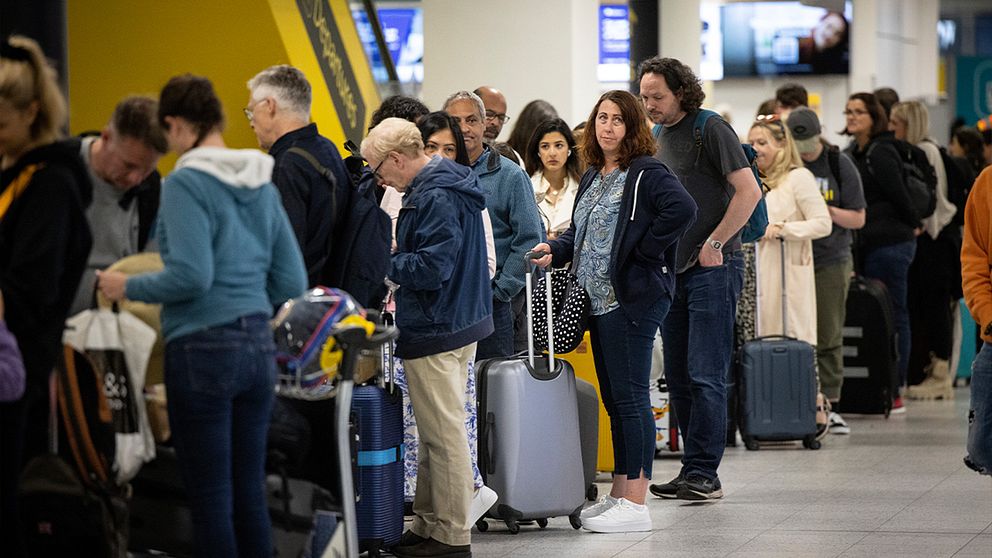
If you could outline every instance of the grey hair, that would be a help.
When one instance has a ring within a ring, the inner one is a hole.
[[[448,106],[457,101],[463,100],[467,100],[476,104],[480,120],[485,121],[485,107],[484,103],[480,97],[474,93],[462,90],[450,95],[446,100],[443,106],[443,110],[447,110]]]
[[[424,145],[422,135],[418,127],[410,121],[401,118],[391,117],[385,119],[371,130],[361,145],[361,154],[366,160],[373,159],[381,162],[390,152],[395,151],[414,157],[419,153],[423,153]]]
[[[267,97],[275,98],[277,106],[303,117],[309,119],[312,99],[311,87],[303,72],[293,66],[285,65],[276,65],[261,71],[247,82],[253,100],[258,101]]]

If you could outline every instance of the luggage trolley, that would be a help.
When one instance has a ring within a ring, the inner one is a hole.
[[[335,443],[339,462],[341,499],[327,510],[338,518],[338,525],[345,529],[335,529],[331,545],[342,536],[344,551],[332,555],[350,558],[359,556],[359,547],[355,498],[342,496],[355,494],[351,457],[351,445],[349,423],[356,365],[361,351],[376,349],[398,337],[398,329],[394,326],[377,323],[379,315],[363,310],[345,291],[317,286],[305,294],[284,304],[273,320],[279,370],[275,389],[279,397],[307,401],[317,401],[335,398]],[[289,520],[287,477],[283,476],[283,490],[286,497],[283,511]],[[314,555],[324,550],[314,548]]]

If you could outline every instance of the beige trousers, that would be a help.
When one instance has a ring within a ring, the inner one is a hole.
[[[468,362],[476,353],[476,342],[462,348],[421,358],[404,360],[410,398],[417,423],[420,440],[417,478],[413,510],[416,515],[412,527],[413,532],[422,537],[429,537],[446,544],[459,546],[470,544],[471,538],[468,514],[474,493],[473,476],[465,426],[466,420],[465,403]]]

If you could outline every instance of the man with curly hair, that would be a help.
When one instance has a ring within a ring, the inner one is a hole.
[[[650,491],[658,497],[703,500],[722,498],[723,492],[717,473],[725,445],[727,424],[727,376],[731,360],[736,305],[743,281],[740,232],[762,195],[734,129],[717,114],[697,120],[705,94],[691,68],[673,58],[652,57],[639,65],[640,97],[651,120],[656,124],[655,133],[659,146],[657,157],[672,169],[698,205],[697,221],[686,233],[678,247],[676,293],[669,313],[662,325],[665,374],[675,412],[685,443],[681,472],[669,483],[650,485]]]

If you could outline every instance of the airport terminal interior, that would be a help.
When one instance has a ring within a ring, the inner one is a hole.
[[[728,122],[742,144],[760,121],[788,123],[775,94],[784,86],[800,85],[825,142],[856,151],[856,135],[849,131],[853,94],[890,89],[925,113],[925,135],[947,149],[962,126],[985,138],[985,166],[992,162],[992,0],[302,0],[42,1],[0,0],[0,38],[19,33],[36,39],[57,70],[59,84],[68,101],[68,135],[103,129],[116,103],[127,95],[156,96],[172,76],[190,73],[210,79],[223,110],[223,141],[231,148],[269,151],[257,130],[259,100],[249,79],[270,66],[285,64],[298,68],[313,87],[310,119],[346,158],[346,141],[361,146],[376,109],[395,94],[417,99],[431,111],[441,111],[452,94],[489,86],[502,96],[501,114],[486,103],[486,127],[498,123],[487,143],[513,142],[514,129],[534,100],[543,100],[569,129],[594,120],[590,112],[605,91],[622,90],[641,100],[638,64],[655,56],[678,59],[698,77],[706,107]],[[823,557],[992,558],[992,477],[967,466],[972,363],[981,342],[965,302],[950,300],[954,353],[942,362],[947,388],[939,397],[891,397],[879,413],[847,412],[841,399],[837,417],[816,440],[764,441],[756,449],[738,433],[727,446],[718,470],[724,496],[699,500],[645,496],[651,529],[632,532],[597,532],[580,528],[568,514],[511,525],[492,516],[471,527],[471,554],[476,558]],[[333,540],[316,507],[323,491],[295,478],[286,481],[270,466],[266,493],[274,518],[286,510],[303,517],[291,528],[274,527],[272,542],[280,558],[352,557],[342,508]],[[132,532],[126,555],[135,558],[190,556],[193,527],[188,508],[167,509],[146,492],[141,509],[131,510]],[[676,436],[655,453],[651,485],[680,476],[685,443]],[[850,341],[869,323],[843,329],[844,381],[865,380]],[[910,383],[932,382],[935,355],[914,355]],[[611,489],[612,448],[605,467],[600,453],[592,496],[605,496]],[[389,158],[364,148],[355,161],[375,162],[373,183],[385,184],[379,170]],[[656,421],[671,419],[669,395],[652,400]],[[164,178],[176,168],[176,151],[158,159],[157,169]],[[151,461],[133,483],[161,471]],[[414,526],[409,493],[403,532]],[[611,435],[608,423],[599,422],[600,443]],[[595,382],[596,370],[576,370],[576,375]],[[355,483],[360,483],[362,459],[355,454]],[[392,462],[399,462],[408,449],[394,448]],[[815,336],[815,316],[801,315],[799,321],[810,323]],[[658,423],[659,440],[673,434]]]

